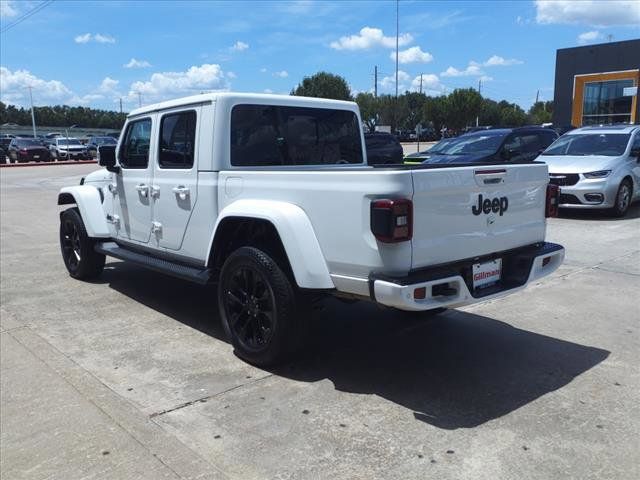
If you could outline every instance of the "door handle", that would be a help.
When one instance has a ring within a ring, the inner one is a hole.
[[[190,189],[184,186],[180,185],[180,186],[175,187],[171,190],[177,195],[178,195],[181,200],[185,200],[186,198],[190,193]]]
[[[139,194],[146,198],[148,195],[149,191],[149,187],[146,185],[142,183],[140,184],[138,184],[135,188]]]

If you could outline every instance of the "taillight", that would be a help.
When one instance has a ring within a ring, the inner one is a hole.
[[[554,217],[558,217],[558,209],[560,193],[560,189],[557,185],[551,184],[547,184],[546,197],[545,215],[547,218]]]
[[[411,200],[405,199],[382,199],[371,202],[371,230],[377,240],[386,243],[395,243],[409,240],[412,238],[413,210],[413,205]]]

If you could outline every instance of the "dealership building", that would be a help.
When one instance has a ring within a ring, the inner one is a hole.
[[[562,49],[557,50],[556,59],[553,123],[558,126],[577,126],[619,123],[640,123],[640,102],[638,102],[638,87],[640,83],[640,39]]]

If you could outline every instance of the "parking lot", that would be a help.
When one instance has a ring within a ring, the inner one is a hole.
[[[57,189],[77,182],[96,165],[63,165],[1,169],[1,433],[0,470],[6,479],[83,478],[378,479],[640,479],[640,296],[640,204],[634,205],[625,219],[613,219],[593,213],[569,214],[549,221],[548,240],[566,246],[567,259],[558,272],[518,294],[427,319],[363,303],[345,304],[329,298],[314,312],[312,340],[300,361],[269,371],[253,368],[235,357],[222,332],[212,290],[111,260],[99,282],[76,282],[68,276],[59,253]]]

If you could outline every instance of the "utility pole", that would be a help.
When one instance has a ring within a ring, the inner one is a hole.
[[[420,86],[419,93],[422,94],[423,80],[423,73],[421,73],[420,76]]]
[[[481,91],[482,81],[483,80],[479,79],[478,84],[478,92],[481,96]]]
[[[539,99],[539,90],[538,88],[536,95],[535,103],[538,103]]]
[[[32,92],[32,88],[30,85],[29,87],[31,107],[32,126],[33,130],[33,137],[36,138],[36,128],[34,110]]]
[[[398,125],[398,76],[399,54],[399,0],[396,0],[396,54],[395,58],[396,62],[395,77],[395,91],[394,114],[394,118],[395,128],[397,131]]]
[[[378,65],[374,66],[374,98],[377,98],[377,91],[378,75],[378,71],[377,66]]]
[[[122,98],[121,96],[119,100],[120,114],[122,114]]]

